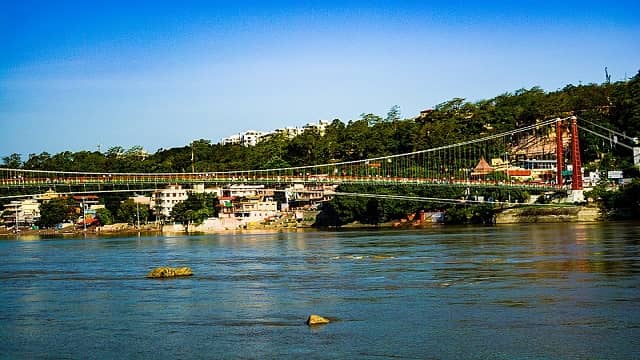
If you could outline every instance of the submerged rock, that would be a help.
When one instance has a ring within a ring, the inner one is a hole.
[[[330,322],[330,320],[321,316],[313,314],[309,316],[306,322],[306,324],[311,326],[313,325],[317,325],[326,324]]]
[[[191,268],[187,267],[176,267],[178,268],[170,267],[159,267],[152,270],[147,276],[147,278],[165,278],[174,277],[189,276],[193,275]]]

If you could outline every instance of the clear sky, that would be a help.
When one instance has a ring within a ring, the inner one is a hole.
[[[603,82],[605,65],[615,81],[635,75],[640,68],[640,1],[224,1],[142,1],[0,0],[0,157],[19,152],[25,161],[30,153],[90,150],[141,145],[148,151],[185,145],[196,139],[209,139],[216,143],[223,137],[249,129],[264,130],[338,118],[346,122],[365,112],[383,115],[396,103],[405,117],[413,117],[421,110],[458,96],[473,101],[536,85],[551,91],[570,84]]]

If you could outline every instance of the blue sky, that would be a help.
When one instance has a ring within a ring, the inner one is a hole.
[[[605,65],[615,81],[633,76],[640,68],[640,1],[506,1],[484,2],[442,1],[226,1],[5,1],[0,2],[0,157],[19,152],[25,161],[29,153],[92,150],[141,145],[149,151],[185,145],[198,138],[217,142],[223,137],[249,129],[266,130],[287,126],[297,126],[323,119],[355,120],[363,111],[384,115],[391,106],[398,104],[405,118],[456,96],[473,101],[536,85],[551,91],[570,84],[603,82]]]

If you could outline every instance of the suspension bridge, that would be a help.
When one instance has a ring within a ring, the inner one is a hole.
[[[31,193],[49,190],[70,194],[98,192],[152,191],[170,184],[213,184],[218,185],[241,184],[261,184],[279,186],[290,184],[362,184],[375,185],[408,184],[432,186],[493,187],[547,191],[563,189],[582,190],[583,186],[579,136],[579,129],[608,140],[615,136],[627,136],[595,124],[590,128],[579,126],[577,117],[571,117],[550,119],[502,133],[489,135],[475,139],[424,150],[351,161],[283,168],[189,173],[112,173],[35,170],[0,168],[0,193],[13,193],[0,198],[17,197],[16,193]]]

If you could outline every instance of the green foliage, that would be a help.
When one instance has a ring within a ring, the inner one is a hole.
[[[598,185],[590,192],[584,194],[595,199],[605,215],[612,218],[623,219],[640,219],[640,179],[634,179],[631,184],[626,185],[618,190],[609,190],[604,183]]]
[[[133,199],[127,199],[121,203],[117,211],[116,215],[116,219],[120,222],[126,222],[130,224],[138,224],[138,219],[141,224],[147,222],[149,215],[149,206],[141,204],[136,204]]]
[[[323,205],[316,222],[320,226],[340,226],[355,222],[374,225],[404,218],[421,210],[430,211],[445,211],[445,222],[452,224],[473,223],[492,224],[494,220],[494,206],[489,204],[480,205],[468,204],[447,204],[437,201],[421,201],[371,198],[342,196],[338,196]],[[338,188],[339,192],[362,194],[402,195],[416,197],[452,199],[463,199],[467,197],[463,188],[451,188],[432,186],[400,185],[377,186],[373,185],[342,185]],[[488,197],[495,196],[497,201],[507,201],[509,192],[498,189],[477,190],[475,195]],[[511,191],[513,200],[525,201],[528,197],[528,193],[520,191]]]
[[[487,225],[489,224],[493,224],[495,220],[495,211],[493,206],[488,204],[484,204],[482,205],[477,205],[471,206],[469,212],[470,216],[468,221],[473,224],[483,224]]]
[[[170,215],[176,222],[187,223],[193,222],[197,224],[202,223],[207,218],[217,216],[216,206],[218,205],[218,198],[213,194],[202,193],[194,194],[193,193],[188,195],[188,197],[185,201],[175,204]]]
[[[578,211],[575,207],[528,207],[521,210],[518,216],[523,217],[551,216],[561,216],[576,215]]]
[[[101,225],[109,225],[114,223],[114,219],[112,213],[106,208],[96,209],[96,215],[99,220]]]
[[[458,207],[454,206],[448,208],[445,214],[445,223],[450,224],[462,224],[466,223],[468,219],[467,216],[467,209],[463,207]]]
[[[75,216],[74,210],[75,208],[75,204],[73,200],[69,198],[56,198],[43,203],[40,206],[40,218],[38,225],[43,228],[53,227],[58,224],[69,220],[73,220]]]
[[[384,121],[389,122],[396,122],[401,120],[401,115],[400,106],[398,105],[393,105],[389,110],[386,117]]]
[[[9,168],[15,168],[13,169],[19,168],[22,166],[21,155],[16,153],[14,153],[9,156],[4,157],[2,158],[3,162],[3,163],[2,167]]]

